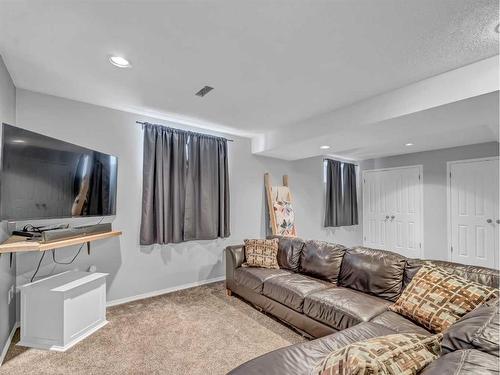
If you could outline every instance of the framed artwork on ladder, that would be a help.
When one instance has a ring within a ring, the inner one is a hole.
[[[288,178],[287,174],[283,176],[283,186],[272,186],[269,173],[266,173],[264,177],[266,192],[271,230],[273,235],[278,235],[294,237],[296,236],[295,216],[292,204],[292,196],[289,187]]]

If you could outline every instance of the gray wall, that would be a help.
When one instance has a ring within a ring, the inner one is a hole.
[[[350,246],[362,244],[362,226],[358,225],[346,227],[334,228],[323,228],[324,217],[325,197],[324,166],[322,157],[314,157],[295,161],[289,163],[287,171],[289,175],[292,194],[293,195],[298,235],[307,239],[317,239],[331,242],[335,242]],[[361,202],[360,190],[358,188],[358,201]],[[275,179],[281,179],[281,176],[275,176]]]
[[[15,301],[12,301],[10,305],[7,302],[8,291],[12,285],[15,285],[15,258],[13,267],[11,268],[9,263],[9,255],[1,255],[0,258],[0,355],[2,351],[16,320],[16,316],[15,312],[16,306]],[[3,122],[15,125],[16,89],[0,55],[0,122]],[[3,242],[7,236],[6,227],[6,223],[0,223],[0,242]]]
[[[363,161],[360,167],[365,170],[415,165],[423,165],[424,201],[424,257],[434,259],[449,260],[449,252],[447,248],[447,199],[446,188],[447,184],[446,175],[448,161],[472,159],[499,155],[499,142],[493,142],[485,143],[452,148],[408,154]]]
[[[68,269],[78,268],[84,270],[94,263],[100,271],[111,273],[108,279],[108,300],[116,300],[155,291],[166,290],[188,284],[223,277],[223,248],[229,244],[241,243],[244,238],[262,237],[266,235],[265,217],[264,172],[270,172],[275,182],[279,182],[283,174],[288,173],[295,201],[298,231],[299,235],[309,238],[320,238],[352,244],[360,235],[356,229],[326,231],[321,228],[323,204],[323,170],[321,157],[291,163],[285,161],[252,155],[250,140],[231,136],[236,141],[229,144],[229,156],[231,203],[231,237],[225,240],[197,241],[165,246],[145,247],[139,246],[142,176],[142,131],[136,120],[161,121],[120,111],[18,89],[17,94],[17,126],[118,156],[118,183],[117,214],[113,221],[114,228],[123,230],[123,237],[95,242],[90,257],[84,250],[72,266],[53,265],[51,256],[45,257],[39,275],[43,276]],[[18,256],[17,279],[19,285],[27,283],[41,254],[25,253]],[[68,261],[78,248],[74,247],[55,251],[58,261]]]
[[[231,237],[223,240],[197,241],[165,246],[139,247],[142,173],[142,131],[136,120],[165,123],[164,121],[106,108],[18,89],[17,94],[17,126],[118,156],[119,160],[118,183],[117,216],[112,218],[114,227],[125,232],[122,237],[93,243],[90,257],[84,250],[72,266],[54,265],[50,256],[43,261],[39,277],[69,269],[78,268],[84,270],[93,264],[101,271],[108,272],[108,300],[116,300],[156,291],[167,291],[180,286],[216,279],[223,276],[223,248],[229,244],[240,243],[244,238],[263,237],[266,233],[266,218],[263,174],[270,171],[274,183],[279,183],[283,174],[289,175],[296,216],[298,236],[354,245],[362,243],[362,225],[333,229],[323,229],[324,199],[323,164],[321,156],[290,162],[252,155],[250,141],[244,138],[232,137],[236,141],[229,144],[229,158],[231,198]],[[426,222],[424,231],[427,257],[446,259],[446,229],[445,175],[446,161],[492,155],[497,151],[498,143],[493,143],[365,161],[359,164],[361,170],[405,165],[424,164],[424,191]],[[30,279],[40,254],[26,253],[18,255],[17,270],[17,282],[22,285]],[[73,247],[56,251],[57,260],[68,261],[78,248]],[[97,222],[93,220],[72,220],[79,223]]]

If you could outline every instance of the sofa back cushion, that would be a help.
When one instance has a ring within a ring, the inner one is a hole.
[[[392,252],[361,247],[348,249],[344,257],[339,278],[339,285],[377,296],[392,301],[396,301],[402,290],[403,277],[406,262],[406,258],[398,254]]]
[[[440,267],[448,272],[464,278],[466,279],[489,287],[498,288],[500,284],[500,273],[498,270],[482,267],[437,260],[408,259],[407,262],[403,285],[403,289],[407,286],[418,271],[424,264]]]
[[[278,247],[278,261],[279,267],[283,269],[287,269],[295,272],[299,272],[300,268],[300,259],[301,255],[304,245],[304,240],[296,237],[291,237],[274,235],[266,237],[270,239],[276,238],[279,240]]]
[[[497,299],[489,301],[468,313],[455,323],[454,322],[444,334],[442,345],[443,354],[464,349],[476,349],[492,355],[499,356],[500,346],[500,317],[499,300]]]
[[[442,356],[428,365],[419,375],[498,375],[500,372],[500,366],[497,357],[488,354],[477,350],[459,350]]]
[[[344,246],[321,241],[309,240],[305,242],[300,259],[300,272],[309,275],[332,282],[337,282],[343,257],[345,253],[346,249]]]

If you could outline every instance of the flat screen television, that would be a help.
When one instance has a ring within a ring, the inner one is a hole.
[[[0,215],[3,220],[22,221],[20,220],[116,215],[117,161],[116,157],[6,124],[2,124],[2,137],[0,187]]]

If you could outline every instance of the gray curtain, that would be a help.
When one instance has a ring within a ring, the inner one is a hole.
[[[354,164],[347,163],[343,163],[343,168],[342,172],[343,176],[343,187],[342,210],[342,225],[358,225],[358,211],[357,198],[356,167]]]
[[[355,164],[344,163],[334,160],[326,159],[326,200],[324,227],[335,227],[357,225],[358,220],[357,194]]]
[[[164,127],[152,125],[144,125],[143,183],[142,214],[140,237],[140,245],[162,244],[182,242],[184,230],[185,194],[185,184],[187,161],[186,146],[188,138],[188,133]]]
[[[211,239],[229,236],[229,192],[227,140],[221,138],[148,124],[144,128],[143,191],[142,214],[140,237],[141,245],[176,243],[185,241]]]
[[[188,145],[188,152],[189,158],[186,185],[186,202],[184,224],[184,240],[205,239],[214,239],[220,237],[226,237],[230,236],[229,221],[229,197],[228,174],[227,140],[206,135],[191,133]]]

